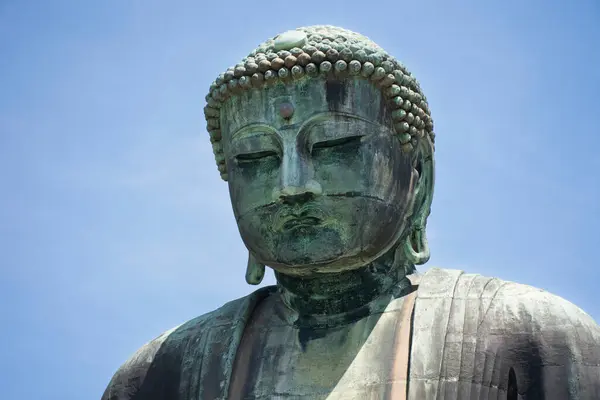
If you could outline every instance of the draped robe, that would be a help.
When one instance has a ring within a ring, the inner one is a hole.
[[[286,323],[280,298],[275,287],[266,287],[173,329],[146,344],[118,369],[101,400],[340,399],[391,399],[398,400],[461,399],[600,400],[600,328],[587,314],[566,300],[534,287],[454,270],[430,269],[419,278],[418,287],[413,294],[391,300],[383,313],[366,316],[343,327],[333,327],[321,332],[308,332]],[[414,305],[406,303],[410,296],[414,296]]]

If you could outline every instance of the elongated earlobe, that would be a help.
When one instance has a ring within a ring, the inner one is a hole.
[[[425,227],[417,226],[412,229],[409,235],[408,235],[404,244],[404,255],[409,262],[415,265],[421,265],[426,263],[430,257],[430,251],[426,235]]]
[[[251,253],[249,253],[248,261],[247,266],[245,278],[247,283],[253,285],[257,285],[261,283],[263,279],[265,272],[265,265],[260,263],[253,257]]]
[[[416,168],[419,178],[415,192],[416,210],[412,221],[412,225],[403,245],[404,256],[408,262],[414,265],[421,265],[426,263],[430,258],[430,251],[426,234],[426,228],[427,220],[431,211],[431,206],[433,194],[434,178],[434,172],[435,170],[433,158],[422,158]],[[433,149],[433,144],[429,139],[422,143],[425,149],[423,153],[427,154],[427,147],[432,153]]]

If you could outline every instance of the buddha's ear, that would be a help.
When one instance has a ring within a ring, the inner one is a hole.
[[[415,198],[413,219],[414,223],[424,227],[431,210],[431,206],[433,197],[435,176],[435,167],[433,155],[433,145],[429,137],[425,137],[419,147],[417,156],[415,162],[415,167],[419,173],[419,178],[415,188]]]
[[[421,265],[427,262],[430,257],[430,252],[426,235],[426,227],[427,219],[430,213],[433,196],[435,172],[435,168],[433,156],[433,144],[429,138],[425,137],[418,148],[415,157],[414,167],[419,176],[415,186],[414,193],[413,213],[411,220],[410,231],[407,236],[404,245],[404,252],[407,260],[416,265]]]

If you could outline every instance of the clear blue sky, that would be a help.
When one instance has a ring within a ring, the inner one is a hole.
[[[560,2],[544,0],[488,2],[404,1],[359,2],[308,0],[302,2],[200,1],[18,1],[0,0],[0,318],[1,324],[0,397],[8,399],[59,400],[98,399],[116,368],[142,344],[173,326],[254,290],[243,281],[246,255],[230,209],[226,184],[219,180],[202,114],[206,89],[217,74],[236,62],[266,38],[298,26],[327,23],[360,31],[400,59],[415,73],[428,97],[437,127],[437,187],[429,229],[433,257],[428,266],[458,268],[542,287],[568,299],[600,321],[599,289],[600,273],[600,4],[597,0]]]

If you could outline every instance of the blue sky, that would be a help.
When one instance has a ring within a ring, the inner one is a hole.
[[[329,23],[364,33],[405,63],[420,81],[430,103],[437,130],[437,186],[429,228],[432,258],[428,265],[462,269],[541,287],[572,301],[600,321],[598,294],[600,246],[600,99],[600,4],[596,0],[567,2],[533,0],[492,2],[400,1],[356,2],[307,0],[297,4],[282,2],[116,1],[0,1],[0,255],[0,342],[4,344],[0,364],[0,397],[53,400],[98,399],[116,368],[142,344],[173,326],[254,290],[244,282],[246,252],[236,230],[225,183],[219,180],[203,120],[204,95],[213,78],[267,38],[298,26]],[[274,283],[270,272],[265,283]]]

